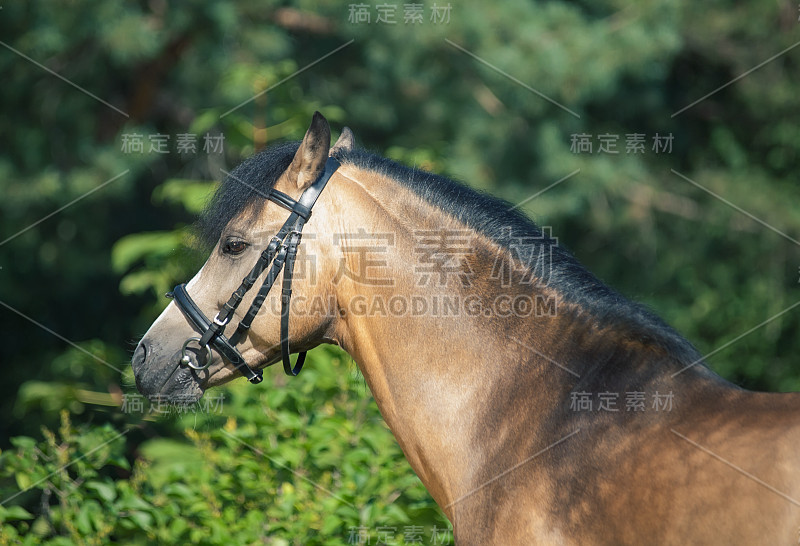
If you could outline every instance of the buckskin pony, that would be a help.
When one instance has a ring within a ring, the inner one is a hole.
[[[216,244],[207,262],[188,284],[176,287],[171,302],[138,344],[131,361],[140,392],[185,401],[242,375],[257,383],[265,367],[282,360],[287,373],[298,374],[303,360],[292,364],[289,355],[326,343],[339,345],[353,357],[410,464],[453,525],[458,545],[717,544],[795,544],[800,530],[799,399],[797,394],[755,393],[737,387],[709,371],[697,349],[645,307],[629,301],[597,279],[550,235],[508,204],[449,179],[404,166],[354,147],[353,135],[347,128],[331,149],[329,123],[317,112],[302,142],[272,146],[241,164],[224,181],[202,218],[205,236]]]

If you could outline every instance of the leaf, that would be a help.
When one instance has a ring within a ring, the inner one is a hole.
[[[86,485],[86,489],[94,490],[100,497],[102,499],[107,502],[112,502],[116,497],[116,490],[114,486],[110,484],[102,482],[96,481],[89,481]]]
[[[334,531],[338,529],[342,523],[341,519],[333,515],[328,515],[324,518],[323,525],[321,531],[322,534],[328,536],[332,535]]]
[[[127,295],[140,294],[154,287],[159,287],[162,283],[162,279],[165,279],[165,275],[159,271],[136,271],[124,276],[120,283],[120,292]]]
[[[12,437],[10,441],[12,445],[18,448],[32,448],[36,445],[36,441],[34,438],[23,436]]]
[[[200,213],[204,208],[218,185],[216,182],[181,179],[169,179],[155,189],[153,193],[153,199],[154,203],[165,203],[178,204],[182,206],[189,212],[196,214]]]
[[[215,109],[209,109],[199,114],[193,121],[189,128],[189,133],[196,134],[206,133],[210,129],[220,120],[220,112]]]
[[[7,507],[0,505],[0,522],[6,521],[34,519],[34,516],[21,506],[13,506]]]
[[[52,412],[69,407],[77,398],[76,388],[68,384],[31,380],[22,384],[19,389],[16,403],[21,410],[28,411],[39,408]]]
[[[139,511],[134,511],[129,513],[127,517],[134,521],[140,528],[146,530],[150,530],[153,523],[153,519],[151,515],[145,512]]]
[[[163,488],[163,492],[168,495],[183,499],[192,499],[195,495],[194,491],[189,487],[185,484],[181,483],[174,483],[170,484]]]
[[[15,479],[18,486],[22,491],[27,490],[31,486],[32,482],[31,477],[27,474],[19,473],[15,475]]]
[[[88,506],[83,506],[79,511],[75,520],[75,525],[80,532],[85,535],[89,535],[93,530],[92,522],[91,521]]]
[[[107,464],[116,466],[123,469],[128,470],[131,468],[130,463],[126,457],[122,455],[113,455],[108,459]]]
[[[133,264],[147,256],[167,256],[177,249],[182,244],[182,237],[180,231],[159,231],[133,234],[124,237],[115,243],[112,249],[111,260],[113,270],[118,273],[128,270]]]
[[[176,518],[169,524],[169,528],[170,534],[173,538],[177,538],[181,535],[188,529],[188,525],[185,519],[181,518]]]
[[[121,511],[128,510],[135,511],[148,510],[152,508],[152,506],[141,498],[134,496],[128,496],[115,504],[116,510]]]

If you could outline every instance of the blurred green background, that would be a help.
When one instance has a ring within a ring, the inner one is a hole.
[[[181,412],[137,400],[128,361],[136,342],[167,302],[160,296],[178,281],[189,278],[205,258],[191,247],[191,224],[222,173],[274,140],[301,138],[314,110],[323,112],[337,134],[344,123],[353,129],[360,144],[399,161],[453,177],[517,203],[605,281],[633,299],[644,301],[707,354],[771,318],[771,321],[709,358],[710,367],[743,387],[767,390],[800,390],[800,309],[784,311],[800,300],[800,131],[800,46],[798,3],[745,1],[458,1],[412,4],[246,1],[73,2],[4,3],[0,12],[0,102],[4,111],[0,128],[0,449],[0,543],[120,543],[447,544],[448,524],[402,456],[350,357],[329,348],[316,349],[300,378],[288,382],[276,368],[257,389],[239,380]]]

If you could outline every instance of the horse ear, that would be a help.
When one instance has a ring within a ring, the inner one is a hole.
[[[286,174],[289,182],[296,185],[298,189],[303,190],[312,184],[322,173],[329,155],[331,134],[329,124],[322,114],[317,111],[313,116],[311,124],[298,149]]]
[[[353,133],[348,127],[344,127],[338,139],[332,148],[331,153],[338,151],[350,151],[354,149],[355,143],[355,138]]]

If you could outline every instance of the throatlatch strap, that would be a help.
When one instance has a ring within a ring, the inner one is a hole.
[[[298,246],[302,236],[302,230],[304,226],[304,220],[299,219],[295,229],[287,237],[286,247],[287,247],[283,277],[283,283],[281,297],[281,346],[282,358],[284,370],[287,375],[296,376],[300,373],[305,360],[306,352],[299,353],[295,366],[292,367],[290,358],[289,329],[289,320],[292,289],[293,272]]]

